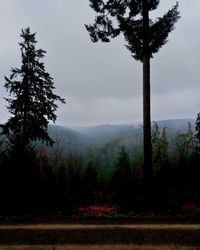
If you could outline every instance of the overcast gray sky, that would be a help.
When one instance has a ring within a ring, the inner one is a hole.
[[[1,88],[0,95],[0,106],[1,122],[5,122],[9,118],[9,113],[5,107],[6,103],[3,99],[6,95],[4,87],[4,76],[9,74],[10,67],[20,66],[20,54],[19,45],[21,29],[30,26],[32,32],[36,32],[38,42],[37,47],[47,51],[45,59],[46,69],[54,79],[56,89],[55,92],[66,99],[66,105],[60,105],[57,114],[57,124],[68,126],[77,125],[91,125],[108,123],[113,124],[131,123],[142,121],[142,64],[134,60],[124,45],[123,36],[113,40],[108,44],[97,43],[93,44],[90,40],[89,35],[85,29],[84,24],[93,23],[94,13],[90,8],[88,0],[1,0],[0,15],[0,57],[0,84]],[[200,0],[179,0],[180,9],[182,17],[176,25],[176,29],[170,34],[168,43],[155,56],[151,63],[152,120],[183,118],[195,118],[200,109],[200,67],[199,63],[200,51]],[[175,0],[161,0],[160,7],[154,12],[152,16],[160,16],[175,4]]]

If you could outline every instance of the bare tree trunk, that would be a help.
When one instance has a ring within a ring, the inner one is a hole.
[[[148,0],[143,0],[143,33],[144,31],[143,38],[143,128],[144,150],[144,176],[145,182],[147,185],[151,182],[152,178],[152,152],[151,131],[151,113],[150,92],[150,63],[149,42],[149,15],[148,4]]]

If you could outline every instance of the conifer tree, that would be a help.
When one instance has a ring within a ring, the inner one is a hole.
[[[7,135],[12,151],[19,151],[21,148],[21,152],[26,151],[32,141],[41,140],[51,145],[54,141],[48,136],[47,130],[49,121],[55,122],[56,118],[55,112],[58,107],[55,101],[65,102],[64,99],[53,93],[54,83],[52,78],[49,73],[46,73],[44,63],[40,61],[43,59],[46,52],[41,49],[36,49],[35,45],[37,42],[35,38],[36,33],[31,33],[29,27],[25,29],[22,29],[21,37],[23,41],[19,43],[21,52],[21,60],[22,64],[20,68],[12,68],[10,77],[5,77],[6,82],[4,86],[11,96],[5,100],[8,102],[8,109],[11,115],[6,124],[2,125],[3,130],[3,134]]]
[[[198,140],[200,144],[200,113],[197,114],[196,125],[196,133],[197,131],[196,137]]]
[[[161,0],[90,0],[90,6],[97,14],[94,25],[86,25],[86,29],[87,29],[93,42],[96,42],[100,40],[103,42],[110,42],[110,39],[116,37],[121,33],[123,34],[126,41],[126,47],[131,53],[133,57],[143,63],[143,109],[144,143],[144,174],[146,182],[148,184],[152,177],[152,154],[151,131],[150,97],[150,58],[152,58],[154,53],[157,53],[159,50],[167,41],[168,34],[173,30],[175,24],[179,18],[178,3],[175,4],[163,17],[159,17],[154,21],[149,18],[149,12],[155,10],[158,6]]]
[[[120,207],[126,206],[130,201],[134,197],[131,197],[133,183],[132,182],[133,178],[132,177],[131,169],[131,165],[130,161],[129,156],[126,151],[125,146],[122,146],[121,150],[118,156],[116,167],[112,178],[112,187],[114,195],[114,198],[117,202]]]
[[[117,163],[116,170],[119,174],[118,175],[120,179],[122,179],[121,183],[122,185],[125,184],[127,180],[126,179],[130,177],[130,161],[129,156],[126,151],[125,146],[122,146],[121,150],[119,154]]]

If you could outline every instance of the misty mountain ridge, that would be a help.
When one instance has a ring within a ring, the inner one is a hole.
[[[83,151],[87,148],[93,144],[92,140],[88,137],[86,135],[82,134],[79,132],[69,128],[63,126],[55,125],[50,124],[48,127],[48,133],[50,136],[54,141],[53,150],[55,150],[59,148],[60,152],[61,150],[63,155],[69,152],[75,152],[79,153]]]
[[[59,149],[64,154],[71,152],[82,153],[89,150],[96,148],[100,151],[105,152],[109,147],[109,151],[112,150],[118,152],[122,145],[124,145],[127,147],[127,151],[131,153],[142,150],[142,125],[139,123],[131,125],[124,124],[118,125],[112,125],[108,124],[93,126],[68,128],[63,126],[53,125],[49,125],[48,130],[49,135],[55,142],[55,143],[52,149],[54,151]],[[161,130],[166,127],[167,129],[167,133],[186,132],[188,129],[188,122],[190,122],[194,131],[195,129],[195,119],[173,119],[169,120],[161,120],[156,122]],[[152,126],[153,128],[153,121]]]
[[[137,123],[133,124],[129,124],[131,125],[126,124],[114,125],[106,124],[93,126],[79,127],[74,127],[74,130],[80,132],[80,133],[85,135],[89,138],[94,141],[94,144],[100,144],[109,140],[117,137],[126,136],[138,133],[138,132],[142,132],[143,128],[143,127],[142,123]],[[175,132],[179,131],[182,132],[186,132],[188,128],[188,122],[190,122],[192,126],[193,130],[195,130],[195,119],[170,119],[168,120],[160,120],[156,121],[156,122],[161,130],[162,129],[166,127],[168,132]],[[152,121],[152,126],[153,128],[154,121]]]
[[[85,127],[80,127],[76,128],[78,132],[85,135],[90,138],[94,141],[94,144],[100,144],[110,140],[116,137],[119,137],[124,136],[129,134],[138,133],[141,129],[141,127],[134,124],[133,125],[129,125],[125,124],[117,125],[104,124],[102,125],[91,126]]]

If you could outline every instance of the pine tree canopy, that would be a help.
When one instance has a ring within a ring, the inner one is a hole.
[[[35,33],[31,34],[29,27],[23,30],[22,29],[21,37],[23,41],[19,43],[21,52],[22,62],[21,68],[12,68],[10,77],[5,77],[6,82],[4,86],[10,95],[10,98],[6,98],[8,105],[8,109],[12,116],[9,119],[6,124],[2,126],[3,130],[3,133],[13,138],[22,144],[27,145],[34,140],[41,140],[44,142],[52,144],[53,143],[52,139],[48,136],[47,129],[49,121],[55,122],[57,117],[56,118],[55,112],[59,106],[54,102],[58,101],[65,103],[64,99],[53,93],[54,88],[54,83],[52,78],[49,73],[46,73],[44,63],[40,61],[44,56],[46,52],[41,49],[36,49],[35,45],[37,42],[35,38]]]
[[[131,51],[132,56],[137,60],[143,61],[143,36],[144,32],[143,27],[143,18],[142,14],[143,10],[143,0],[90,0],[90,7],[94,9],[98,14],[93,25],[86,25],[86,29],[87,29],[93,42],[96,42],[100,40],[103,42],[110,42],[110,39],[116,37],[122,32],[126,41],[126,45],[127,49]],[[159,17],[154,21],[150,19],[149,22],[149,56],[153,58],[153,54],[157,53],[159,50],[167,41],[168,34],[173,30],[175,24],[179,18],[178,3],[176,3],[163,17]],[[148,0],[148,7],[149,11],[155,10],[158,6],[160,2],[159,0]]]
[[[130,173],[130,161],[129,156],[126,151],[125,146],[122,146],[121,150],[118,157],[117,165],[117,169],[122,172],[120,173],[123,174],[121,173],[127,174],[129,171]]]

